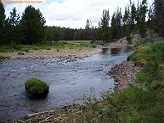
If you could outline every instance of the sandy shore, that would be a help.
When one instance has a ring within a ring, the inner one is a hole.
[[[87,57],[91,55],[95,54],[102,51],[100,50],[102,49],[92,48],[85,48],[81,49],[58,49],[44,50],[46,49],[38,50],[32,50],[28,52],[19,52],[7,53],[1,54],[1,55],[9,57],[11,59],[30,59],[28,58],[33,59],[40,59],[57,58],[64,58],[68,59],[81,58]]]

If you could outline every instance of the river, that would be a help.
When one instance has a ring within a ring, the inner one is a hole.
[[[100,92],[107,91],[114,92],[114,79],[107,74],[110,69],[115,65],[118,64],[127,59],[127,56],[133,52],[132,48],[126,47],[101,47],[103,51],[99,53],[86,58],[80,59],[41,59],[30,59],[2,60],[0,62],[0,120],[7,120],[16,119],[26,115],[42,111],[51,109],[62,106],[74,104],[82,104],[83,102],[82,98],[85,94],[89,94],[92,87],[95,92],[97,98],[100,98],[101,96]],[[50,87],[48,96],[44,99],[29,99],[26,95],[24,86],[24,82],[30,77],[35,77],[40,79],[46,81]]]

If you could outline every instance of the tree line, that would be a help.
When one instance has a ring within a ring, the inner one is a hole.
[[[122,37],[126,36],[127,40],[131,41],[131,33],[137,33],[141,34],[141,37],[144,37],[147,30],[153,30],[161,35],[159,36],[164,36],[164,24],[163,26],[164,20],[164,0],[154,0],[154,3],[148,8],[147,0],[142,0],[142,2],[135,3],[130,1],[130,2],[125,8],[124,12],[122,12],[122,9],[118,7],[113,13],[111,18],[109,14],[109,9],[107,10],[104,9],[101,17],[97,27],[93,26],[91,20],[87,19],[85,28],[75,29],[62,27],[52,26],[45,26],[46,21],[39,9],[35,9],[32,5],[26,7],[22,15],[17,14],[16,8],[13,8],[12,12],[10,12],[10,16],[6,18],[5,11],[3,4],[4,3],[0,3],[0,45],[4,45],[12,43],[19,44],[30,44],[43,43],[61,40],[94,40],[113,41],[114,39],[118,39]]]
[[[42,14],[39,9],[36,9],[30,5],[31,6],[26,7],[25,11],[24,12],[21,16],[17,14],[16,8],[13,8],[12,12],[10,12],[10,16],[7,18],[6,19],[5,11],[4,7],[2,3],[0,3],[0,43],[1,45],[13,43],[18,44],[29,44],[40,43],[43,41],[45,34],[45,22],[46,22]]]

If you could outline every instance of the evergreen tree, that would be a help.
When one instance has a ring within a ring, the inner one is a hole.
[[[116,13],[116,21],[117,33],[117,37],[115,38],[120,38],[122,35],[122,23],[121,25],[122,21],[122,17],[121,8],[118,7]]]
[[[154,20],[154,25],[155,23],[154,27],[155,25],[155,31],[159,33],[160,36],[164,36],[164,1],[162,0],[155,0],[154,3],[154,10],[155,8],[154,12],[155,11],[154,15],[155,13],[154,17],[155,15]]]
[[[133,43],[131,41],[131,36],[130,32],[131,34],[130,27],[128,25],[126,28],[126,40],[128,41],[128,45],[129,44]]]
[[[4,36],[3,38],[4,33],[4,29],[5,17],[6,17],[5,14],[5,10],[3,5],[0,1],[0,44],[1,44],[5,43],[3,41]]]
[[[19,44],[24,41],[24,36],[22,28],[20,24],[20,16],[16,13],[16,9],[15,7],[12,11],[11,13],[10,11],[10,16],[6,21],[5,25],[7,34],[5,40],[9,41],[7,42],[9,43],[13,42],[17,44]]]
[[[92,25],[91,32],[91,40],[93,41],[98,40],[97,37],[97,30],[96,32],[97,28],[93,26]]]
[[[117,29],[116,20],[115,13],[113,13],[111,21],[111,25],[110,29],[111,35],[111,39],[115,39],[117,36]]]
[[[42,14],[39,9],[37,10],[33,7],[31,5],[27,7],[26,8],[24,12],[21,20],[21,24],[24,30],[25,34],[25,39],[26,39],[24,43],[25,44],[41,43],[42,43],[45,36],[45,29],[44,25],[46,21],[45,20],[43,16],[42,15]]]
[[[140,20],[140,4],[138,0],[136,12],[136,16],[135,21],[137,22],[136,25],[136,30],[139,30]]]
[[[151,5],[148,11],[148,23],[147,21],[148,25],[147,23],[149,29],[152,29],[150,30],[154,29],[154,22],[153,24],[154,18],[154,13],[152,7]]]
[[[131,23],[131,19],[129,6],[128,4],[126,8],[125,6],[125,11],[123,17],[123,24],[124,24],[123,28],[124,32],[123,30],[124,34],[122,35],[127,35],[125,34],[126,30],[126,27],[130,25]]]
[[[131,17],[130,19],[130,13],[129,6],[125,7],[125,12],[123,18],[124,26],[129,25],[130,25],[130,21]]]
[[[135,24],[136,14],[137,12],[135,11],[137,11],[134,3],[132,3],[131,8],[131,30],[135,30]]]
[[[140,20],[139,26],[139,30],[142,38],[143,37],[145,36],[146,29],[147,30],[146,24],[146,20],[147,6],[147,0],[143,0],[141,5],[140,6],[139,20]]]
[[[87,19],[85,28],[86,32],[86,39],[90,40],[91,38],[91,29],[92,25],[90,20],[88,19]]]
[[[109,22],[110,18],[109,14],[109,10],[103,10],[103,14],[101,20],[101,39],[104,41],[108,41],[109,37]]]
[[[59,29],[58,28],[53,26],[54,27],[46,27],[45,36],[44,42],[48,42],[52,43],[52,41],[58,41],[59,39],[59,31],[58,33]]]
[[[101,32],[102,34],[101,29],[101,22],[98,22],[98,27],[96,31],[97,36],[96,37],[97,40],[101,40]]]

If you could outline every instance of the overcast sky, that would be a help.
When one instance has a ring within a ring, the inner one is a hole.
[[[85,28],[87,18],[91,20],[93,25],[96,26],[97,26],[101,16],[102,16],[103,9],[109,9],[110,13],[111,16],[117,7],[121,7],[124,11],[125,6],[128,4],[129,4],[129,0],[42,0],[42,3],[38,4],[32,4],[35,8],[39,8],[46,20],[46,25],[53,26],[57,26],[75,28]],[[23,14],[25,7],[29,4],[5,4],[6,15],[9,16],[9,14],[12,10],[15,6],[16,7],[18,14],[22,15],[22,12]],[[155,1],[153,0],[147,0],[148,4],[152,4],[152,1]],[[137,2],[138,0],[131,0],[134,1],[137,5]]]

